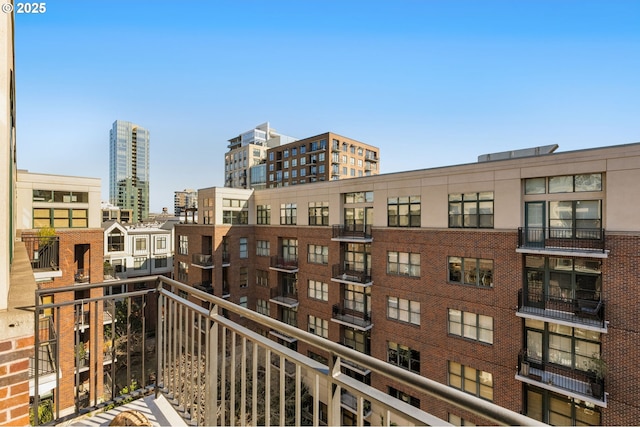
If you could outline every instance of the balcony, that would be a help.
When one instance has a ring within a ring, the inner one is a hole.
[[[292,257],[272,256],[270,260],[270,269],[287,273],[298,273],[298,257]]]
[[[213,295],[213,286],[211,281],[203,281],[205,282],[200,282],[193,285],[194,287],[195,288]]]
[[[525,291],[519,288],[518,293],[518,307],[517,316],[521,317],[538,319],[546,321],[551,320],[558,323],[573,327],[577,327],[606,333],[608,329],[608,323],[605,319],[605,301],[599,298],[599,293],[581,294],[579,298],[571,298],[549,295],[540,290]]]
[[[270,301],[276,304],[286,307],[290,308],[294,308],[299,305],[298,298],[298,294],[296,289],[288,286],[280,286],[279,288],[270,288]]]
[[[214,268],[213,255],[209,254],[194,253],[192,256],[192,265],[199,268],[206,269],[210,269]]]
[[[89,270],[81,269],[79,269],[75,271],[74,275],[74,279],[75,283],[89,283],[90,281]]]
[[[222,267],[229,267],[230,265],[230,254],[227,252],[223,252],[222,255]]]
[[[72,398],[71,406],[64,408],[54,402],[52,424],[71,423],[70,417],[82,415],[81,424],[107,425],[114,412],[90,412],[127,399],[137,399],[123,408],[143,408],[157,420],[177,420],[190,425],[320,425],[321,407],[327,408],[327,425],[341,425],[341,406],[347,403],[356,423],[363,426],[368,411],[383,415],[388,424],[411,425],[446,425],[445,421],[396,399],[341,372],[342,361],[347,360],[379,375],[382,381],[398,381],[406,385],[407,392],[430,395],[477,415],[490,424],[523,425],[543,425],[527,417],[372,357],[163,276],[152,276],[121,281],[116,285],[138,290],[112,295],[107,288],[117,286],[111,282],[71,286],[36,291],[35,317],[49,311],[56,312],[79,303],[55,295],[73,296],[76,290],[105,289],[105,295],[82,299],[93,310],[103,301],[113,301],[117,310],[122,311],[127,324],[115,323],[109,334],[117,350],[116,366],[126,371],[125,383],[113,376],[107,379],[90,377],[64,394],[61,388],[70,386],[58,380],[51,391],[55,399]],[[309,347],[329,352],[329,366],[322,364],[230,320],[221,314],[225,310],[281,335],[306,343]],[[90,330],[86,349],[97,356],[96,363],[104,363],[102,332]],[[38,357],[34,359],[34,390],[39,390],[43,380],[41,361]],[[51,341],[40,334],[37,325],[34,344],[38,355]],[[57,336],[57,347],[74,345],[73,337],[70,341]],[[41,304],[41,296],[53,294],[55,303]],[[73,372],[62,372],[55,366],[58,377],[73,378]],[[32,406],[38,407],[41,399],[36,392]],[[125,389],[133,378],[139,386]],[[348,403],[342,399],[345,392],[353,396]],[[63,323],[54,322],[52,330],[59,330]],[[33,425],[40,425],[37,410]],[[156,286],[135,287],[139,282]],[[312,414],[301,408],[313,408]],[[177,425],[174,421],[159,425]],[[98,397],[97,389],[105,391]]]
[[[359,224],[355,224],[336,225],[332,225],[332,240],[337,241],[350,242],[365,243],[373,241],[371,225]]]
[[[518,357],[518,370],[515,377],[518,380],[532,385],[594,404],[601,407],[607,407],[607,395],[604,388],[605,383],[603,379],[597,379],[594,373],[573,369],[559,365],[549,363],[527,355],[526,350],[523,350]]]
[[[59,267],[59,236],[43,237],[32,235],[23,235],[20,239],[24,242],[34,275],[35,279],[49,280],[54,277],[62,277],[62,272]]]
[[[517,251],[523,253],[534,253],[569,256],[587,256],[599,258],[608,258],[608,252],[605,248],[605,230],[600,228],[563,228],[531,227],[520,227],[518,230],[518,242]]]
[[[331,280],[335,282],[365,286],[371,286],[373,283],[371,276],[371,270],[367,268],[363,268],[347,263],[342,264],[336,264],[332,266],[332,276]]]
[[[335,304],[332,308],[332,321],[361,331],[369,331],[373,326],[370,314],[354,310],[349,308],[344,305]]]

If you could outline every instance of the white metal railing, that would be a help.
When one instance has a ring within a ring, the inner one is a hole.
[[[45,294],[102,288],[107,293],[109,287],[146,283],[148,288],[126,293],[55,304],[36,304],[36,317],[45,310],[52,310],[59,315],[64,306],[82,303],[98,308],[105,301],[115,301],[113,310],[126,310],[126,318],[113,312],[111,316],[129,319],[129,324],[116,327],[120,322],[116,322],[103,331],[104,339],[109,338],[114,346],[126,340],[126,353],[113,358],[108,378],[111,383],[100,386],[95,378],[88,379],[89,386],[97,388],[89,396],[87,409],[79,407],[80,400],[78,395],[71,416],[130,396],[118,394],[124,389],[116,379],[119,369],[127,369],[126,379],[134,378],[140,388],[134,392],[141,395],[145,392],[163,393],[190,424],[198,425],[338,425],[342,423],[343,391],[349,394],[349,409],[354,413],[358,426],[365,423],[389,425],[448,425],[445,421],[396,399],[341,372],[342,364],[359,366],[400,383],[417,394],[425,394],[481,416],[492,424],[533,425],[541,423],[519,414],[289,325],[160,275],[94,285],[84,285],[37,292],[36,299]],[[322,349],[332,354],[326,366],[263,336],[224,317],[223,310],[239,315],[266,328]],[[139,349],[142,355],[142,365],[138,372],[131,358]],[[56,401],[54,419],[62,419],[64,414]],[[90,328],[92,341],[102,336]],[[97,343],[90,342],[91,355],[104,353],[93,353]],[[143,343],[139,344],[132,334],[136,334]],[[103,397],[97,396],[96,390],[103,391]],[[59,396],[59,381],[54,395]],[[91,366],[97,365],[99,361],[90,361]]]

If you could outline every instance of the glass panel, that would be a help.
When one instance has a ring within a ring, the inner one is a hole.
[[[593,174],[575,175],[575,192],[588,191],[602,191],[602,175],[598,173],[597,174]]]
[[[477,395],[478,391],[477,386],[477,373],[476,369],[465,366],[464,369],[464,391],[465,391],[474,395]]]
[[[458,310],[449,309],[449,333],[459,336],[462,336],[462,312]]]
[[[542,342],[543,336],[542,332],[527,330],[527,353],[528,357],[540,361],[542,360]]]
[[[477,335],[476,322],[477,322],[476,315],[471,313],[465,313],[463,317],[464,329],[464,338],[477,339]]]
[[[538,392],[531,390],[527,390],[527,411],[526,415],[536,420],[541,421],[543,420],[543,407],[542,394]]]
[[[525,194],[542,194],[546,193],[546,178],[531,178],[525,180]]]
[[[573,192],[573,176],[560,176],[558,177],[553,177],[549,178],[549,193],[556,193]]]

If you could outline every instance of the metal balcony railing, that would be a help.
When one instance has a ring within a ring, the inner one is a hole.
[[[21,238],[25,245],[33,271],[50,270],[59,270],[59,236],[53,236],[49,237],[31,236],[23,235]]]
[[[203,268],[212,268],[214,265],[213,259],[213,255],[209,254],[205,254],[196,253],[192,254],[192,264]]]
[[[293,307],[298,306],[298,294],[297,289],[286,286],[279,286],[276,288],[270,288],[270,299],[278,304],[288,307],[292,308]]]
[[[517,378],[521,379],[525,379],[529,382],[547,389],[570,392],[578,395],[585,399],[594,400],[595,404],[606,402],[606,396],[604,387],[605,383],[604,378],[598,378],[595,373],[591,372],[574,369],[560,365],[550,363],[528,355],[527,350],[522,350],[518,357],[518,365]]]
[[[518,312],[528,314],[575,323],[577,327],[584,326],[591,326],[603,329],[607,327],[607,323],[605,319],[605,301],[601,299],[599,292],[581,292],[578,298],[574,298],[550,295],[542,290],[528,290],[518,289]]]
[[[290,256],[288,257],[276,256],[272,256],[270,260],[270,267],[274,269],[282,270],[286,271],[295,272],[298,270],[298,258]]]
[[[371,225],[367,225],[358,223],[347,223],[349,224],[337,225],[332,225],[332,238],[337,239],[347,239],[372,240],[372,229]]]
[[[332,266],[332,278],[333,280],[345,283],[352,283],[362,285],[368,285],[372,283],[371,272],[370,268],[365,268],[348,263],[343,264],[336,264]]]
[[[346,304],[334,304],[332,307],[332,318],[339,322],[360,330],[369,330],[372,325],[370,313],[355,310],[351,308]]]
[[[60,373],[51,391],[54,398],[54,421],[56,425],[66,420],[60,414],[69,411],[76,415],[126,397],[141,397],[152,393],[164,395],[191,425],[296,425],[325,423],[319,417],[326,418],[328,425],[340,425],[343,390],[353,396],[350,407],[358,424],[363,425],[369,408],[389,424],[410,425],[442,425],[446,422],[388,395],[341,372],[342,361],[346,360],[364,367],[389,381],[403,384],[409,393],[426,394],[482,417],[492,424],[521,425],[543,425],[534,420],[481,399],[346,347],[163,276],[120,280],[116,286],[155,283],[151,286],[111,296],[108,288],[116,285],[109,282],[64,287],[36,291],[35,317],[52,310],[54,319],[67,319],[77,301],[55,297],[60,293],[72,297],[76,292],[103,288],[105,295],[86,298],[81,302],[90,306],[90,322],[101,322],[100,303],[112,300],[123,321],[101,331],[92,326],[85,338],[91,358],[88,380],[67,391],[68,382],[61,383],[61,378],[73,378],[73,373]],[[225,312],[239,316],[249,324],[254,323],[330,353],[328,365],[322,364],[224,317]],[[106,339],[115,346],[111,367],[126,371],[126,384],[120,383],[113,370],[103,378],[95,375],[95,366],[103,366],[103,348]],[[71,328],[64,322],[54,322],[58,343],[58,353],[73,347],[77,329]],[[39,390],[39,358],[34,358],[34,389]],[[125,396],[121,394],[132,378],[139,387]],[[41,304],[41,295],[54,294],[53,304]],[[35,340],[36,354],[45,343],[36,332]],[[40,397],[35,395],[33,406],[38,407]],[[40,424],[36,410],[33,425]]]
[[[561,251],[601,252],[605,253],[605,230],[601,228],[574,228],[538,227],[520,227],[518,230],[518,248]]]

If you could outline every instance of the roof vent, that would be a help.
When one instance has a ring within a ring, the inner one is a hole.
[[[484,162],[498,160],[502,160],[520,158],[538,156],[551,154],[560,147],[557,143],[552,145],[549,145],[529,148],[495,153],[485,154],[478,156],[478,162]]]

